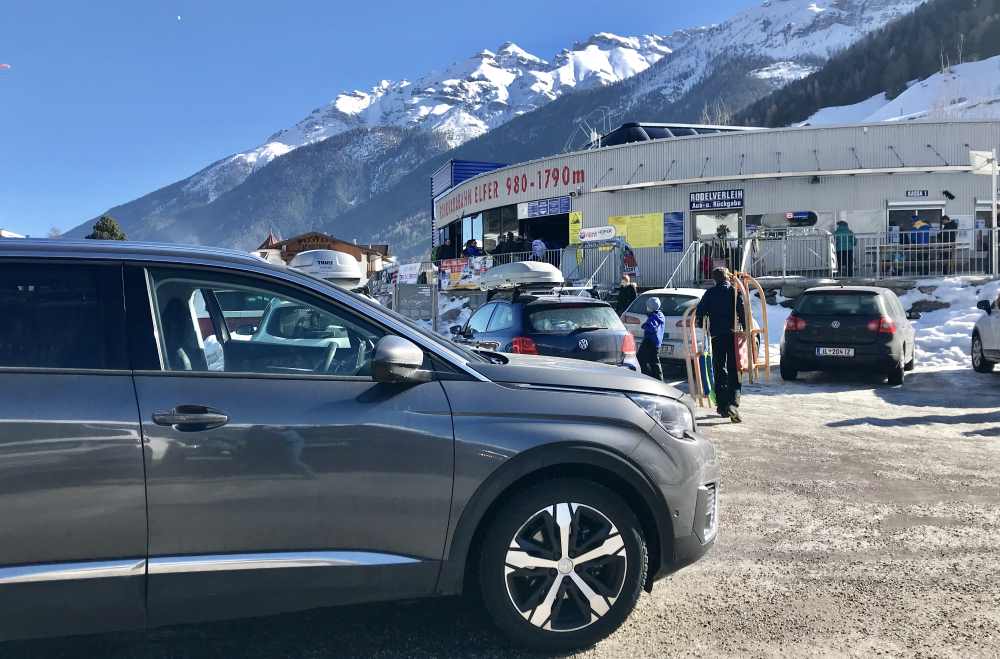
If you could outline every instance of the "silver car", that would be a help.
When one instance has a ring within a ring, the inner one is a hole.
[[[525,647],[561,651],[592,645],[624,623],[645,588],[703,555],[716,539],[719,468],[714,447],[697,433],[692,409],[675,389],[622,368],[578,361],[471,351],[424,331],[398,315],[330,284],[239,252],[112,242],[11,240],[0,243],[0,484],[0,640],[242,617],[341,604],[477,592],[500,630]],[[312,311],[304,329],[342,328],[341,340],[312,342],[271,333],[266,341],[236,340],[232,324],[263,308],[262,299]]]

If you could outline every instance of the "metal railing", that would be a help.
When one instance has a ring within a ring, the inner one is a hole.
[[[682,253],[676,266],[668,278],[665,284],[666,288],[689,286],[696,284],[696,274],[698,267],[699,241],[692,241]]]
[[[937,276],[989,276],[995,273],[995,255],[998,236],[997,229],[962,229],[932,233],[927,231],[866,233],[849,236],[825,235],[785,236],[770,236],[752,239],[750,259],[743,261],[743,269],[755,277],[818,277],[877,281],[891,279],[908,279]]]

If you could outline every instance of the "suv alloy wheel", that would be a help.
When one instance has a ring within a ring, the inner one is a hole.
[[[516,643],[538,650],[567,651],[592,645],[615,631],[632,611],[645,583],[648,564],[647,548],[636,516],[620,497],[597,483],[580,480],[558,480],[536,486],[506,503],[486,534],[479,565],[480,586],[484,602],[497,626]]]

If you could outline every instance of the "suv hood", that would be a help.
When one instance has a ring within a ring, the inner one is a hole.
[[[683,394],[678,390],[654,379],[622,367],[580,360],[543,356],[527,356],[506,353],[502,356],[510,360],[508,364],[477,363],[467,364],[494,382],[526,384],[557,387],[609,390],[624,393],[642,393],[680,399]]]

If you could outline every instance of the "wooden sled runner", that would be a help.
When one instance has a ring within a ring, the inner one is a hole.
[[[770,359],[767,309],[764,291],[756,279],[745,273],[730,273],[730,283],[742,296],[743,310],[747,328],[733,327],[733,334],[736,345],[738,373],[742,382],[745,375],[749,383],[760,382],[762,373],[764,381],[770,381]],[[701,407],[715,407],[714,377],[712,365],[712,353],[708,318],[704,319],[701,328],[696,325],[696,305],[692,305],[683,313],[685,360],[690,394]],[[751,294],[756,294],[760,301],[760,319],[754,317]],[[734,316],[737,326],[739,315],[734,307]]]

